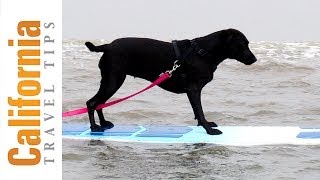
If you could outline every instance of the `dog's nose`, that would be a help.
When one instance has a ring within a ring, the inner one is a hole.
[[[249,58],[248,59],[247,63],[244,64],[249,65],[250,65],[256,62],[257,60],[255,56],[253,55]]]
[[[254,64],[257,60],[255,56],[253,56],[252,64],[253,62]]]

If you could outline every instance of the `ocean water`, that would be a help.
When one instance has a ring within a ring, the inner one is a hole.
[[[320,146],[297,146],[289,145],[238,147],[207,144],[149,144],[78,140],[63,140],[63,179],[200,179],[320,179]],[[259,61],[249,67],[234,60],[225,60],[218,68],[214,75],[214,80],[203,89],[202,96],[202,103],[207,120],[215,122],[219,125],[250,125],[261,126],[266,125],[320,126],[320,43],[314,42],[288,43],[278,42],[252,42],[249,46]],[[156,87],[151,90],[124,102],[104,110],[105,118],[115,124],[174,125],[196,125],[191,107],[185,94],[174,94]],[[84,41],[72,40],[64,40],[63,45],[63,111],[85,106],[85,102],[93,96],[98,91],[100,80],[100,74],[98,64],[101,54],[89,52],[84,45]],[[142,79],[127,76],[125,83],[111,99],[116,99],[134,93],[150,83]],[[64,123],[88,122],[88,115],[81,115],[76,117],[63,119]],[[95,44],[109,43],[102,40],[96,40]]]

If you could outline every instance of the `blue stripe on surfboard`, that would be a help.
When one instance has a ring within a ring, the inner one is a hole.
[[[320,139],[320,131],[315,131],[313,132],[300,132],[297,136],[297,138],[306,139]]]
[[[125,126],[116,126],[111,129],[108,129],[101,133],[93,132],[89,133],[92,135],[99,136],[129,136],[133,135],[133,134],[141,129],[139,126],[133,125],[127,125]]]
[[[89,127],[85,125],[69,124],[64,123],[62,127],[62,135],[79,135],[85,131],[89,129]]]
[[[115,128],[105,130],[104,132],[90,132],[90,131],[84,134],[83,132],[84,132],[90,129],[87,125],[81,125],[69,124],[65,124],[67,125],[63,125],[63,135],[74,135],[89,136],[130,136],[141,129],[139,126],[134,125],[118,126],[113,127]]]
[[[145,126],[146,130],[136,135],[138,137],[162,137],[177,138],[181,137],[185,134],[193,130],[192,129],[192,128],[185,126]]]
[[[138,126],[134,125],[129,125],[115,126],[114,128],[105,130],[104,132],[94,132],[82,133],[85,131],[89,129],[89,127],[84,125],[63,125],[63,135],[73,135],[90,136],[131,136],[142,129]],[[144,126],[145,130],[134,136],[139,137],[157,137],[174,138],[178,138],[191,131],[192,131],[192,128],[185,126]]]

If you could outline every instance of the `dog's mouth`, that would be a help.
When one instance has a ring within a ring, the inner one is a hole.
[[[243,64],[247,65],[251,65],[257,61],[256,58],[254,61],[246,62]]]

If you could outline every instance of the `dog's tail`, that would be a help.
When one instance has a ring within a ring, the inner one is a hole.
[[[106,52],[108,49],[109,44],[108,46],[108,44],[100,45],[101,46],[96,46],[90,42],[86,42],[85,44],[90,51],[95,52]]]

